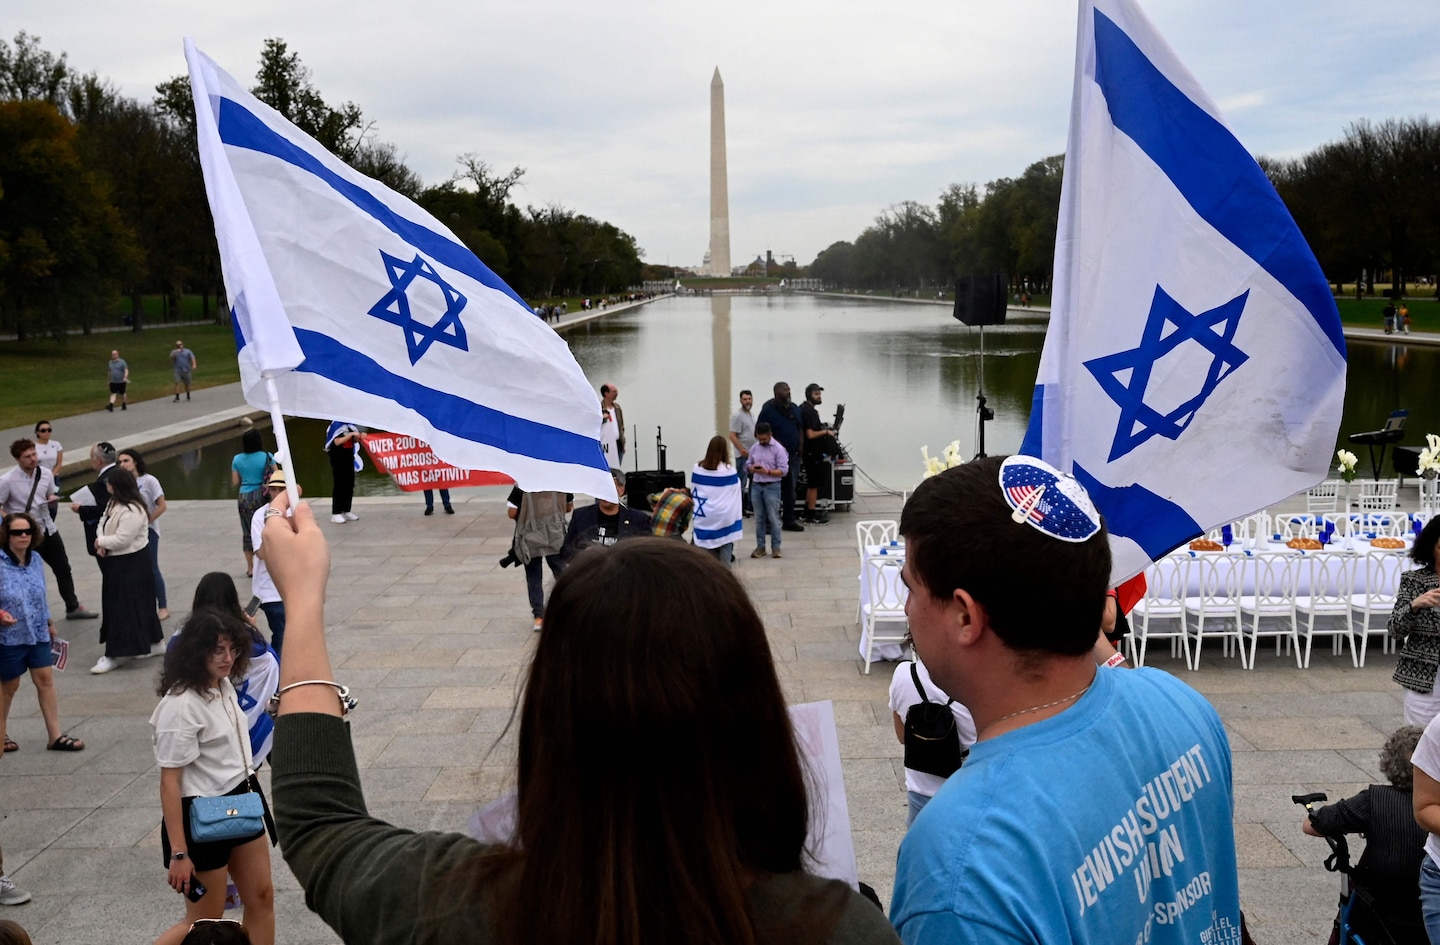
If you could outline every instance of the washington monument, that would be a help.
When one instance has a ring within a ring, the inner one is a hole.
[[[731,274],[724,97],[724,86],[717,66],[711,82],[710,228],[709,275],[727,277]]]

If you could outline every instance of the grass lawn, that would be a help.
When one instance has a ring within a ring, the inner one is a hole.
[[[102,408],[108,399],[107,363],[111,349],[118,350],[130,367],[129,398],[135,402],[173,393],[173,377],[169,356],[176,340],[183,339],[199,360],[191,386],[198,389],[239,381],[233,331],[228,327],[207,325],[165,328],[159,327],[141,332],[105,332],[88,336],[74,335],[59,343],[51,339],[0,342],[0,377],[5,377],[6,395],[0,402],[0,428],[33,424],[38,419],[57,419]]]
[[[1357,327],[1384,329],[1383,311],[1387,303],[1386,298],[1368,298],[1357,300],[1352,297],[1346,298],[1337,298],[1336,302],[1340,312],[1342,324]],[[1408,298],[1404,300],[1411,317],[1413,331],[1440,332],[1440,306],[1432,297],[1422,298]]]

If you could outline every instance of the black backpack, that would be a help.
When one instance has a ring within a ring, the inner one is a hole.
[[[949,698],[944,704],[929,701],[915,664],[911,662],[910,671],[921,701],[908,709],[904,722],[904,767],[943,778],[947,778],[960,768],[968,752],[962,752],[957,724],[950,707],[954,700]]]

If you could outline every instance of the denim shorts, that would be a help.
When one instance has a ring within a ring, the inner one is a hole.
[[[54,663],[49,640],[34,644],[9,646],[0,646],[0,681],[7,682],[23,675],[30,669],[50,667]]]

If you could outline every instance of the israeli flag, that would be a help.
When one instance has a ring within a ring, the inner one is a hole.
[[[348,167],[272,109],[256,99],[187,39],[185,45],[196,109],[200,156],[233,315],[244,393],[249,404],[270,409],[266,380],[274,380],[284,413],[346,422],[413,435],[429,444],[440,458],[456,467],[506,472],[526,491],[573,491],[612,499],[616,494],[599,441],[601,411],[597,396],[563,340],[444,226],[413,202]]]
[[[1132,0],[1081,0],[1075,81],[1057,238],[1052,314],[1039,369],[1029,427],[1021,450],[1075,475],[1101,510],[1111,534],[1116,584],[1203,531],[1258,511],[1324,479],[1338,430],[1345,388],[1346,352],[1338,312],[1325,277],[1294,221],[1257,163],[1226,127],[1217,108]]]

